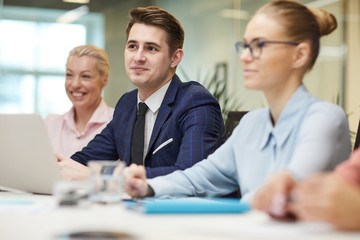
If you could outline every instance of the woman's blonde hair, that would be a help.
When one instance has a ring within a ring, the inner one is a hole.
[[[291,41],[301,42],[302,41],[308,41],[311,47],[311,53],[310,60],[307,66],[307,70],[310,70],[314,65],[319,53],[320,45],[320,37],[329,34],[336,29],[337,25],[336,18],[332,14],[320,9],[309,8],[299,3],[291,1],[280,0],[269,3],[260,8],[256,14],[260,14],[262,13],[269,14],[280,19],[279,23],[285,28],[285,32],[289,37]]]
[[[78,57],[85,56],[90,56],[96,58],[97,62],[97,66],[101,76],[103,77],[107,77],[109,75],[110,65],[109,61],[108,56],[104,50],[94,45],[90,44],[86,44],[86,45],[77,46],[70,51],[68,60],[70,56],[80,56]]]

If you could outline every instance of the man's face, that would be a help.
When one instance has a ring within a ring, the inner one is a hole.
[[[140,97],[145,96],[145,99],[160,88],[171,79],[174,72],[174,69],[178,63],[174,63],[174,55],[169,57],[169,47],[167,41],[168,35],[166,31],[158,27],[139,23],[135,23],[131,29],[129,34],[124,56],[125,60],[125,66],[127,74],[133,84],[139,88]]]

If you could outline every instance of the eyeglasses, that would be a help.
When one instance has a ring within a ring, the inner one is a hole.
[[[260,58],[262,52],[262,48],[263,48],[265,44],[285,44],[297,46],[299,44],[298,42],[286,41],[270,41],[258,39],[254,39],[249,43],[241,42],[237,42],[235,45],[237,52],[238,56],[240,57],[243,51],[245,51],[246,48],[249,48],[251,54],[254,59],[256,59]]]

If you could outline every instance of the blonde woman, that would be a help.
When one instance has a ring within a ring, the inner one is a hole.
[[[73,105],[71,109],[66,113],[62,115],[51,114],[46,117],[45,121],[49,136],[55,152],[59,152],[68,157],[80,150],[87,145],[89,141],[93,139],[95,135],[101,132],[101,131],[112,118],[114,109],[106,105],[101,95],[103,89],[108,82],[110,64],[105,50],[89,44],[76,47],[70,51],[66,66],[66,78],[65,85],[66,93]]]

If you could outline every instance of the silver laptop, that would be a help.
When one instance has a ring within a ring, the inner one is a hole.
[[[0,189],[14,189],[33,193],[48,194],[52,194],[54,183],[62,179],[58,166],[43,120],[39,114],[0,114]]]

